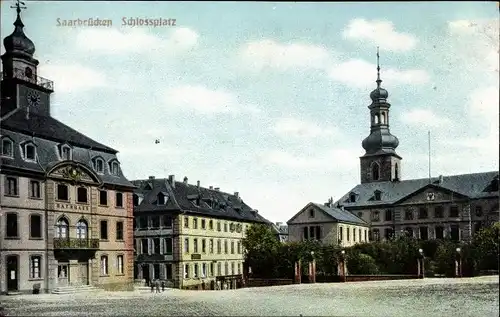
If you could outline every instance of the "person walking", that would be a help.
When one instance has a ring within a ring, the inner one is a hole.
[[[163,280],[162,279],[161,284],[162,292],[166,291],[165,290],[165,281]]]
[[[149,283],[151,288],[151,292],[154,292],[154,288],[155,284],[154,285],[154,280],[153,280],[149,281]]]
[[[160,283],[159,279],[156,279],[155,283],[156,287],[156,293],[160,293]]]

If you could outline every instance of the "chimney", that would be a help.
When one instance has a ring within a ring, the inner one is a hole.
[[[155,178],[155,176],[149,176],[149,180],[154,180]]]
[[[209,189],[212,190],[213,190],[213,186],[209,186]]]
[[[239,196],[239,192],[234,192],[234,196],[237,198],[241,198]]]
[[[439,184],[442,184],[443,182],[443,175],[439,175]]]
[[[186,177],[184,177],[183,182],[184,184],[188,184],[188,178]]]
[[[198,179],[197,184],[198,189],[200,186],[200,181]]]
[[[174,187],[175,189],[175,175],[169,175],[169,182],[173,189]]]
[[[213,189],[216,191],[219,191],[220,189],[221,188],[217,187]]]

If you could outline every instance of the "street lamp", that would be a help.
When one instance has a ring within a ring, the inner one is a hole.
[[[425,276],[424,258],[424,253],[422,248],[418,249],[419,255],[420,255],[417,261],[418,271],[418,276],[422,278],[426,277]]]
[[[312,251],[310,252],[312,259],[312,260],[309,265],[310,269],[310,271],[309,278],[311,283],[315,283],[316,279],[316,265],[314,255],[314,251]]]
[[[462,248],[458,247],[456,249],[455,269],[455,276],[458,277],[462,277],[462,264],[461,253],[461,249]]]
[[[346,267],[345,254],[345,250],[341,250],[340,255],[341,253],[340,260],[340,266],[339,270],[341,281],[344,282],[346,281]]]

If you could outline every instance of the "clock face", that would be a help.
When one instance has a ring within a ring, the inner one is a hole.
[[[27,101],[29,106],[33,106],[35,107],[39,105],[40,103],[40,96],[37,92],[33,91],[29,91],[27,95],[26,94]]]

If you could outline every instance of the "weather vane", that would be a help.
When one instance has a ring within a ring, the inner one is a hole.
[[[15,6],[11,6],[11,8],[16,8],[17,13],[19,14],[21,11],[21,9],[26,9],[25,3],[19,0],[16,0],[16,2]]]

